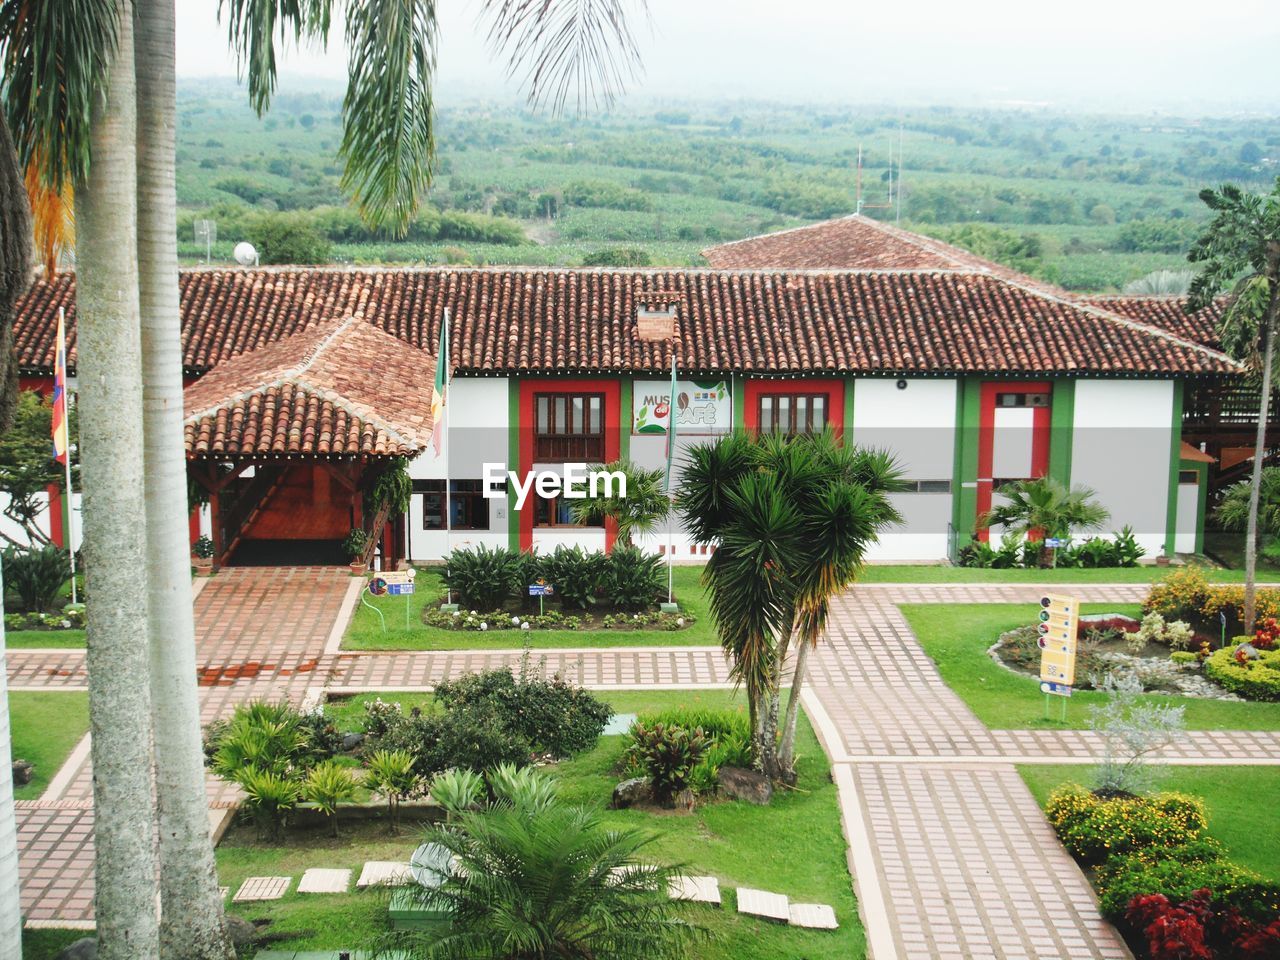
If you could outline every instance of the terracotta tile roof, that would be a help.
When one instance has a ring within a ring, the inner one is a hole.
[[[710,247],[700,251],[711,267],[722,269],[921,270],[950,270],[985,273],[1063,295],[1062,290],[959,247],[859,214],[855,214],[810,225],[747,238]]]
[[[670,369],[670,344],[641,340],[636,331],[636,307],[660,291],[675,300],[681,366],[690,372],[796,373],[801,372],[1032,374],[1069,373],[1161,376],[1233,373],[1238,368],[1221,355],[1149,326],[1040,289],[981,273],[949,271],[798,271],[474,269],[261,269],[185,271],[182,279],[185,364],[193,371],[206,370],[241,352],[319,324],[350,318],[365,321],[412,345],[434,352],[444,308],[451,310],[453,329],[452,367],[465,374],[502,374],[526,372],[662,372]],[[64,279],[30,293],[18,321],[23,368],[49,368],[53,335],[48,302],[66,296]]]
[[[190,456],[251,456],[297,454],[340,456],[414,456],[424,448],[431,431],[431,397],[435,366],[432,356],[377,329],[362,320],[351,318],[343,321],[323,323],[228,360],[183,390],[187,449]]]
[[[1171,296],[1112,296],[1083,298],[1085,302],[1129,319],[1159,328],[1182,338],[1216,350],[1221,347],[1217,329],[1226,300],[1220,299],[1210,306],[1191,314],[1185,311],[1187,297]]]

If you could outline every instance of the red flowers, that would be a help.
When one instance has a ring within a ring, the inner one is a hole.
[[[1125,918],[1144,934],[1151,960],[1224,960],[1229,957],[1244,960],[1275,960],[1280,957],[1280,918],[1263,927],[1244,917],[1236,908],[1214,906],[1210,889],[1196,890],[1186,901],[1175,906],[1162,894],[1138,895],[1131,900]]]
[[[1275,617],[1269,617],[1260,621],[1257,625],[1252,643],[1257,649],[1271,649],[1280,639],[1280,625]]]

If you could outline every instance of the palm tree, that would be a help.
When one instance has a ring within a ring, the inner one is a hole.
[[[16,363],[12,348],[15,303],[29,285],[31,261],[31,226],[20,165],[4,118],[0,115],[0,350],[0,362],[8,358],[6,367],[0,374],[0,432],[10,428],[14,408],[6,400],[17,384]],[[4,626],[0,621],[0,959],[20,960],[22,929],[16,824],[12,777],[2,772],[11,769],[11,754]],[[0,572],[0,597],[3,597],[3,578]]]
[[[91,594],[87,647],[94,782],[96,871],[95,913],[100,959],[109,960],[156,956],[158,949],[153,823],[151,698],[148,683],[138,681],[148,674],[147,579],[138,573],[146,567],[146,514],[140,478],[144,475],[140,317],[136,252],[136,117],[132,1],[120,0],[114,10],[114,54],[95,94],[89,129],[90,166],[76,181],[78,279],[77,292],[79,401],[86,575]]]
[[[690,537],[697,543],[718,544],[704,570],[712,615],[732,664],[732,676],[746,687],[756,763],[771,778],[794,782],[794,733],[807,653],[824,631],[830,598],[854,581],[866,550],[884,526],[899,519],[885,495],[902,486],[896,467],[887,455],[841,446],[830,433],[813,437],[753,436],[738,433],[691,449],[676,500]],[[778,741],[780,688],[793,634],[800,640],[781,745]]]
[[[141,317],[148,607],[152,704],[155,717],[156,788],[161,892],[161,957],[188,960],[234,960],[235,951],[226,929],[208,821],[196,675],[195,634],[191,588],[186,459],[184,449],[182,359],[177,251],[175,164],[176,93],[174,0],[136,0],[138,271]]]
[[[1195,273],[1190,270],[1175,270],[1162,269],[1147,274],[1124,285],[1123,290],[1124,295],[1157,296],[1185,296],[1188,292]]]
[[[675,960],[688,956],[688,946],[698,930],[676,918],[668,890],[676,870],[652,863],[645,854],[655,837],[642,831],[608,829],[597,809],[565,804],[551,797],[537,807],[505,804],[492,809],[462,813],[453,821],[430,831],[424,839],[442,847],[454,858],[438,889],[417,889],[424,905],[447,912],[452,920],[446,933],[435,938],[414,932],[400,938],[388,953],[445,960],[521,960],[538,957],[608,957],[617,960]]]
[[[1260,378],[1259,412],[1250,484],[1251,490],[1246,520],[1244,624],[1245,634],[1253,634],[1255,617],[1258,514],[1263,465],[1266,454],[1273,371],[1275,359],[1274,344],[1277,318],[1280,314],[1280,177],[1269,194],[1263,195],[1247,192],[1232,184],[1202,190],[1199,197],[1215,214],[1208,227],[1192,246],[1187,259],[1204,266],[1193,282],[1186,309],[1191,312],[1209,306],[1217,295],[1230,287],[1230,298],[1220,320],[1219,335],[1225,351],[1235,359],[1245,361]]]
[[[1001,488],[1000,493],[1009,501],[986,512],[978,521],[980,527],[1002,526],[1017,534],[1032,534],[1038,532],[1045,538],[1067,538],[1075,531],[1100,529],[1110,517],[1109,511],[1096,502],[1094,490],[1083,486],[1068,487],[1053,477],[1046,476],[1040,478],[1018,481]]]
[[[1262,472],[1257,520],[1259,532],[1269,537],[1280,536],[1280,467],[1265,467]],[[1213,514],[1224,529],[1242,532],[1247,527],[1252,496],[1252,484],[1247,481],[1240,481],[1227,488]]]
[[[573,504],[572,512],[575,522],[590,525],[600,525],[608,518],[617,524],[617,543],[621,546],[632,546],[635,533],[649,533],[670,513],[671,503],[664,489],[664,471],[646,469],[626,460],[618,460],[607,464],[594,466],[590,470],[622,474],[626,480],[626,496],[621,496],[619,487],[615,485],[610,496],[601,495],[577,501]]]

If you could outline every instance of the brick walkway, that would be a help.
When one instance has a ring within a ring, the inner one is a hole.
[[[1120,958],[1128,955],[1114,930],[1098,916],[1088,883],[1053,835],[1013,764],[1023,761],[1089,762],[1100,750],[1090,731],[988,730],[945,684],[898,609],[904,603],[1034,603],[1045,590],[1037,585],[877,584],[860,586],[834,604],[827,640],[812,657],[805,705],[832,760],[870,949],[874,958]],[[427,689],[444,678],[519,662],[520,650],[496,650],[384,653],[326,652],[335,620],[353,599],[346,571],[241,569],[224,571],[207,583],[196,602],[202,719],[207,723],[246,699],[288,699],[299,704],[321,693]],[[84,758],[57,778],[57,794],[18,804],[24,905],[31,923],[82,924],[92,921],[91,770]],[[717,648],[657,647],[534,651],[547,669],[594,688],[726,686],[729,671]],[[1280,762],[1280,735],[1274,732],[1200,732],[1165,753],[1170,762]],[[84,689],[83,651],[10,651],[10,683],[17,689]],[[1142,599],[1146,585],[1054,586],[1090,602],[1132,603]],[[223,810],[236,802],[235,790],[210,779],[210,808]]]

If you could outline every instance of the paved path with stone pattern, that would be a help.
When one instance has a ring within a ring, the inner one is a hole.
[[[834,604],[826,642],[811,657],[805,705],[832,760],[869,948],[875,960],[898,958],[1122,958],[1129,955],[1115,932],[1097,913],[1090,887],[1055,837],[1013,765],[1026,759],[1084,763],[1099,755],[1099,741],[1090,731],[988,730],[948,687],[909,629],[900,603],[1034,603],[1047,588],[1020,584],[876,584],[858,586]],[[521,650],[333,652],[335,623],[350,607],[357,585],[342,568],[228,569],[206,583],[196,601],[201,720],[226,716],[243,700],[287,698],[300,706],[331,693],[426,689],[445,678],[519,662]],[[17,804],[25,914],[32,925],[92,924],[92,776],[87,757],[72,758],[52,794]],[[534,651],[548,669],[592,688],[729,686],[728,668],[718,649],[704,646]],[[1280,762],[1280,733],[1222,731],[1198,733],[1165,752],[1169,762]],[[8,653],[9,682],[14,689],[85,689],[83,650],[16,650]],[[1144,596],[1147,585],[1059,584],[1049,589],[1091,602],[1134,603]],[[208,784],[211,812],[224,813],[238,801],[236,790],[211,778]]]

